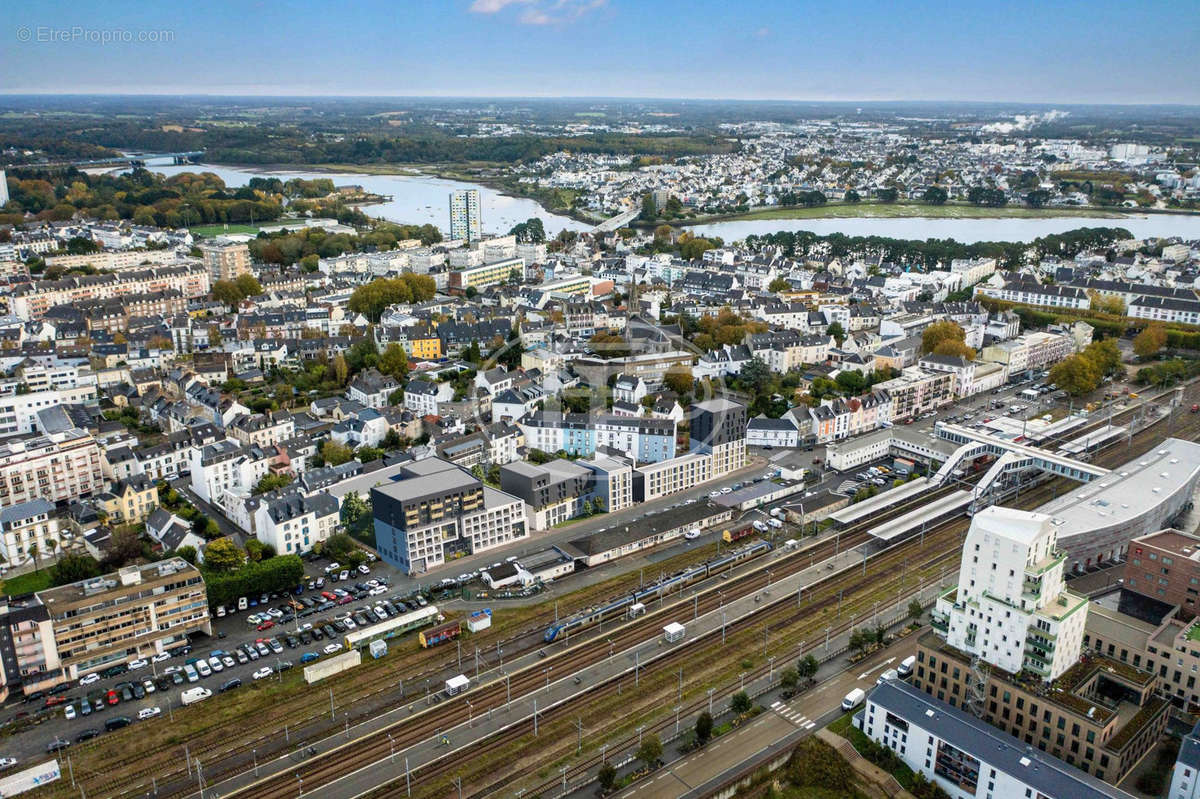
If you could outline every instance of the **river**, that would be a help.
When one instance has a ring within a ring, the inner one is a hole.
[[[564,229],[587,231],[594,226],[565,216],[549,213],[536,202],[530,199],[506,196],[489,187],[423,175],[374,175],[347,173],[296,171],[268,171],[202,164],[189,165],[155,164],[152,159],[146,168],[169,176],[185,172],[213,172],[231,187],[243,186],[253,177],[275,177],[285,180],[296,177],[306,179],[329,178],[337,185],[352,184],[360,185],[368,192],[392,197],[391,201],[362,207],[364,213],[404,224],[434,224],[447,234],[449,223],[448,197],[452,190],[474,188],[480,192],[481,222],[484,233],[505,234],[516,224],[534,217],[541,218],[547,235],[553,237]]]
[[[1132,214],[1117,218],[1074,216],[1027,218],[879,218],[863,217],[726,221],[688,227],[692,234],[718,236],[727,242],[740,240],[751,234],[759,235],[788,230],[908,239],[951,238],[964,243],[983,241],[1024,241],[1081,227],[1125,227],[1138,238],[1180,236],[1186,239],[1200,239],[1200,215]],[[527,218],[540,217],[548,236],[554,237],[562,230],[590,230],[592,225],[548,212],[533,200],[506,196],[486,186],[423,175],[375,175],[288,170],[270,171],[201,164],[191,165],[155,164],[152,159],[147,168],[168,175],[184,172],[214,172],[230,187],[244,186],[251,177],[306,178],[330,178],[337,184],[359,184],[369,192],[393,197],[389,202],[363,207],[367,214],[406,224],[433,223],[445,232],[448,227],[448,195],[454,189],[475,188],[480,192],[482,224],[486,233],[503,234]]]
[[[952,238],[961,243],[973,243],[981,241],[1025,241],[1082,227],[1121,227],[1127,229],[1137,238],[1178,236],[1188,239],[1200,239],[1200,215],[1132,214],[1116,218],[1073,216],[1029,218],[874,218],[864,217],[727,221],[689,227],[696,236],[720,236],[725,242],[739,241],[752,234],[762,235],[786,230],[811,232],[821,234],[841,233],[852,236],[875,236],[916,240]]]

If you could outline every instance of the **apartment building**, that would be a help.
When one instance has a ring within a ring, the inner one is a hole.
[[[9,441],[0,446],[0,507],[5,507],[41,498],[55,503],[90,496],[102,490],[104,486],[100,451],[93,437],[85,431],[74,428],[68,430],[22,439]]]
[[[450,239],[471,242],[478,242],[481,238],[480,194],[477,189],[453,190],[449,196]]]
[[[47,500],[39,499],[18,503],[0,509],[0,553],[7,564],[19,564],[32,557],[35,551],[39,557],[51,556],[60,545],[60,521],[55,515],[55,505]]]
[[[709,453],[691,453],[650,464],[642,464],[633,470],[633,492],[634,500],[640,503],[654,500],[689,489],[712,479],[713,456]]]
[[[224,242],[218,240],[199,245],[205,267],[212,282],[221,281],[232,281],[241,275],[250,273],[250,256],[248,246],[242,243]]]
[[[1200,324],[1200,300],[1152,296],[1138,296],[1127,305],[1127,316],[1151,321],[1180,323],[1192,325]]]
[[[1066,590],[1063,575],[1066,555],[1057,548],[1057,531],[1049,515],[992,505],[974,515],[964,543],[958,585],[938,598],[933,614],[938,624],[945,626],[947,642],[953,647],[979,657],[991,664],[1012,673],[1027,671],[1052,681],[1075,664],[1081,651],[1088,605],[1087,600]]]
[[[1187,619],[1196,616],[1200,607],[1200,537],[1174,529],[1166,529],[1132,539],[1129,545],[1128,556],[1124,572],[1124,581],[1128,588],[1179,608]]]
[[[871,690],[863,710],[854,717],[855,725],[874,741],[894,751],[911,769],[924,775],[956,799],[1015,799],[1019,797],[1050,799],[1132,799],[1131,795],[1046,753],[1035,752],[1011,736],[946,703],[935,700],[903,681],[892,679]]]
[[[439,458],[427,458],[405,466],[401,472],[402,478],[371,489],[377,549],[386,561],[410,574],[423,573],[463,554],[485,551],[528,536],[524,502],[519,498],[485,485],[465,470]]]
[[[999,286],[979,285],[975,290],[975,296],[984,296],[1009,302],[1057,308],[1086,309],[1090,307],[1091,299],[1083,288],[1066,285],[1044,285],[1034,280],[1022,276],[1005,282]]]
[[[493,285],[498,285],[509,281],[516,274],[520,280],[524,276],[524,263],[522,259],[513,257],[472,267],[451,271],[448,276],[448,286],[451,291],[465,292],[469,288],[481,289]]]
[[[76,276],[53,281],[40,281],[19,284],[13,288],[9,296],[10,312],[25,320],[39,319],[53,307],[90,299],[103,299],[128,295],[142,295],[168,291],[178,291],[186,298],[202,297],[209,293],[211,284],[208,270],[203,264],[192,261],[179,265],[127,271],[116,274]]]
[[[940,701],[978,713],[983,720],[1012,735],[1023,746],[1033,747],[1057,757],[1097,778],[1114,783],[1120,782],[1160,737],[1167,722],[1169,702],[1155,695],[1154,675],[1112,658],[1088,654],[1051,684],[1028,672],[1013,674],[997,668],[979,668],[971,655],[948,644],[937,634],[936,629],[923,635],[918,641],[917,662],[911,685]]]
[[[272,546],[278,554],[301,554],[310,551],[316,543],[325,541],[336,532],[340,521],[340,507],[338,499],[326,492],[317,492],[307,496],[295,490],[284,490],[258,498],[258,505],[253,514],[255,536],[264,544]]]
[[[0,395],[0,438],[39,432],[42,428],[39,419],[40,412],[67,404],[96,404],[98,394],[95,382],[89,384],[82,384],[73,388],[64,388],[60,390],[46,390],[21,394],[14,393]]]
[[[500,485],[502,490],[523,500],[529,508],[527,514],[532,530],[545,530],[582,514],[586,503],[592,502],[595,485],[594,473],[584,465],[563,459],[555,459],[543,464],[535,464],[518,461],[500,467]]]
[[[1027,333],[1009,341],[1000,342],[984,348],[981,352],[980,359],[1005,365],[1010,377],[1028,369],[1048,368],[1073,353],[1076,348],[1072,336],[1042,332]]]
[[[97,669],[161,653],[169,647],[186,643],[188,634],[194,632],[212,634],[207,597],[200,571],[180,557],[150,564],[128,566],[113,574],[37,592],[35,596],[46,608],[53,631],[54,647],[62,677],[72,681]]]
[[[743,468],[746,464],[745,436],[747,425],[747,407],[741,403],[721,397],[692,404],[690,411],[690,444],[692,452],[711,455],[710,480]]]
[[[246,446],[254,445],[265,447],[293,438],[295,434],[295,426],[292,416],[284,411],[276,414],[256,414],[237,417],[228,427],[227,431],[234,439]]]
[[[610,414],[567,414],[545,411],[535,411],[521,420],[518,425],[523,432],[527,446],[551,453],[562,450],[574,455],[589,457],[602,447],[616,450],[639,462],[656,462],[674,457],[676,452],[676,423],[669,419],[627,417]]]
[[[950,372],[933,372],[915,367],[904,368],[899,377],[874,385],[876,391],[886,391],[892,399],[891,420],[913,419],[922,414],[934,411],[955,401],[955,375]]]
[[[63,672],[55,644],[52,624],[46,607],[34,594],[14,597],[0,597],[0,688],[0,699],[7,699],[14,693],[28,695],[47,689],[63,680]]]

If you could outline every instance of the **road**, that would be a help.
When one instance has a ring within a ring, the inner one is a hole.
[[[855,664],[849,665],[841,658],[825,663],[818,673],[819,685],[789,700],[782,700],[777,689],[770,690],[756,700],[768,710],[747,723],[716,739],[703,749],[680,755],[672,745],[664,747],[666,765],[614,795],[623,799],[636,796],[708,796],[717,785],[739,770],[741,765],[777,741],[800,738],[809,735],[842,715],[841,700],[853,688],[869,689],[874,685],[880,673],[916,652],[916,636],[909,636]],[[594,796],[594,788],[587,786],[576,790],[571,796],[581,799]],[[694,726],[695,720],[691,718],[688,726]]]

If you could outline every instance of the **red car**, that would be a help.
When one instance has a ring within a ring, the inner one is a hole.
[[[116,691],[111,690],[106,694],[105,699],[106,703],[111,706],[118,704],[120,700],[119,696]]]
[[[64,696],[50,696],[46,698],[44,707],[50,708],[67,702],[67,698]]]
[[[337,595],[331,592],[327,591],[322,591],[321,596],[327,600],[334,601],[338,599]]]
[[[257,631],[263,631],[271,629],[275,626],[275,622],[268,619],[257,626]]]
[[[342,605],[347,604],[353,601],[353,596],[342,596],[337,598],[336,602],[338,605]]]

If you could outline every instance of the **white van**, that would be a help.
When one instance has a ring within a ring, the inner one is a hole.
[[[756,520],[753,524],[753,528],[761,532],[765,532],[769,529],[765,522]]]
[[[248,607],[248,601],[246,597],[239,597],[237,604],[237,609],[240,611],[245,611]]]
[[[901,679],[907,679],[913,672],[916,661],[916,656],[914,655],[906,658],[901,662],[897,670],[898,674]]]
[[[779,529],[783,527],[783,522],[776,518],[773,518],[768,521],[768,523],[772,528]]]
[[[842,709],[846,711],[851,710],[860,704],[865,699],[866,693],[862,688],[855,688],[848,693],[844,698],[842,704]]]
[[[183,705],[188,705],[205,700],[212,695],[212,690],[202,687],[196,687],[185,690],[181,693],[181,701]]]

